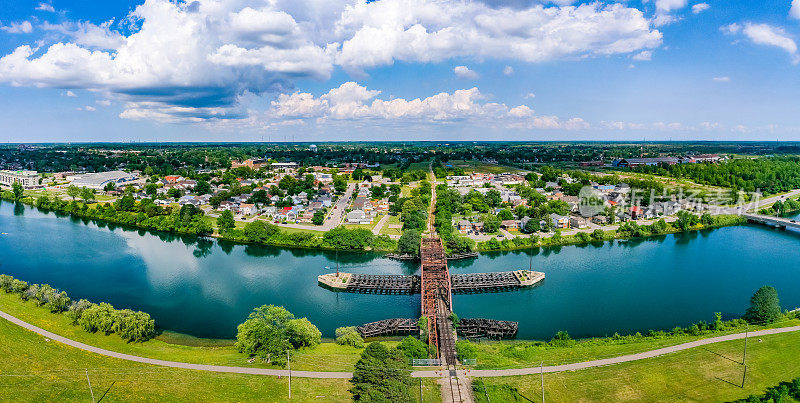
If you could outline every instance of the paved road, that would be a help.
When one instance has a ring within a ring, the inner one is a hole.
[[[548,373],[567,371],[571,371],[615,364],[651,358],[679,351],[715,343],[734,340],[745,339],[745,333],[733,334],[709,338],[634,354],[627,355],[610,358],[576,363],[550,366],[526,368],[495,370],[471,370],[469,374],[473,377],[491,377],[525,375],[538,374],[542,371]],[[800,326],[788,327],[749,332],[748,337],[754,337],[797,331],[800,331]],[[442,376],[435,371],[417,371],[412,373],[412,377],[437,377]]]
[[[318,226],[314,225],[289,223],[285,224],[281,223],[274,224],[280,227],[313,230],[322,232],[331,230],[341,224],[344,213],[351,201],[351,197],[354,192],[356,184],[354,183],[350,183],[344,194],[338,199],[333,210],[326,218],[322,225]]]
[[[388,220],[389,216],[389,214],[385,214],[373,228],[372,231],[374,235],[380,235],[380,233],[383,227]]]
[[[0,317],[26,329],[53,340],[72,347],[102,355],[142,363],[167,367],[215,372],[276,376],[289,376],[289,370],[283,370],[184,363],[147,358],[115,352],[95,347],[60,336],[23,321],[0,310]],[[726,341],[744,339],[746,333],[738,333],[699,340],[640,353],[605,359],[568,364],[542,367],[542,370],[547,373],[578,370],[645,359],[705,345]],[[470,377],[494,377],[537,374],[541,371],[539,367],[496,370],[470,370]],[[348,379],[352,377],[351,372],[301,371],[291,371],[292,376],[307,378]],[[750,332],[748,337],[755,337],[789,332],[800,331],[800,326],[787,327]],[[442,370],[413,371],[411,377],[438,378],[442,377]]]

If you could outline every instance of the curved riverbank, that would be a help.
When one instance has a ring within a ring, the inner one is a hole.
[[[84,220],[63,219],[25,207],[15,215],[13,204],[0,204],[0,224],[8,234],[0,236],[0,251],[4,256],[2,272],[32,283],[46,283],[68,291],[71,297],[110,302],[116,307],[149,312],[161,328],[206,338],[231,338],[253,307],[268,304],[281,305],[318,326],[325,337],[332,337],[335,327],[360,324],[395,317],[419,317],[419,297],[334,293],[317,286],[317,276],[333,271],[338,262],[340,270],[354,273],[417,274],[418,264],[388,259],[377,253],[337,253],[321,251],[286,249],[177,236],[140,230],[134,231]],[[548,340],[561,329],[579,338],[662,329],[714,318],[712,312],[723,312],[725,318],[741,316],[755,288],[764,284],[776,285],[786,307],[800,306],[800,251],[794,234],[764,227],[745,225],[649,238],[574,246],[545,247],[505,252],[487,252],[474,259],[449,262],[453,273],[470,273],[532,268],[547,274],[547,283],[534,289],[502,293],[459,295],[454,297],[460,318],[486,317],[520,322],[519,339]],[[763,250],[782,250],[771,258],[771,264],[763,265]]]

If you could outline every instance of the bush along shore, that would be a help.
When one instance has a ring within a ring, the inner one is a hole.
[[[4,274],[0,276],[0,288],[6,293],[17,293],[23,301],[29,301],[55,314],[63,314],[70,318],[73,325],[78,326],[88,332],[102,332],[107,335],[115,333],[128,342],[143,342],[149,340],[155,336],[155,323],[147,313],[128,309],[119,310],[107,303],[96,304],[84,299],[72,301],[64,291],[60,291],[46,284],[31,284]]]
[[[167,232],[183,235],[208,236],[238,243],[310,249],[353,251],[397,252],[417,256],[420,231],[404,230],[400,240],[396,241],[385,235],[375,235],[368,229],[348,229],[342,226],[319,234],[303,231],[288,231],[263,220],[255,220],[238,229],[224,214],[215,220],[219,231],[215,232],[214,220],[192,204],[178,208],[157,206],[148,198],[136,203],[130,194],[123,196],[113,203],[89,203],[75,200],[67,201],[42,195],[35,199],[31,197],[22,197],[15,201],[42,209],[79,218],[108,222],[134,228]],[[606,241],[616,239],[639,238],[744,224],[747,219],[734,215],[724,215],[714,216],[706,214],[699,216],[686,212],[679,213],[677,221],[668,224],[663,218],[650,225],[639,225],[633,221],[622,223],[617,230],[605,231],[599,228],[590,233],[583,232],[573,235],[562,235],[559,229],[551,237],[543,237],[535,233],[502,240],[492,239],[475,244],[471,239],[457,235],[450,224],[447,193],[440,188],[435,214],[437,231],[443,238],[448,255],[468,254],[472,252],[507,251],[542,246],[562,246]],[[15,200],[14,193],[3,190],[0,199]]]
[[[209,236],[239,243],[299,248],[332,250],[394,252],[397,248],[397,242],[384,235],[375,235],[368,229],[348,229],[342,226],[318,234],[300,231],[286,231],[277,226],[262,220],[256,220],[247,224],[241,229],[228,224],[225,219],[220,220],[224,215],[216,220],[220,230],[215,233],[214,220],[197,207],[188,204],[181,207],[164,207],[156,205],[149,199],[143,199],[137,203],[131,195],[124,195],[113,203],[89,203],[77,200],[67,201],[42,195],[35,199],[31,197],[23,197],[16,200],[13,192],[3,191],[0,195],[3,199],[34,206],[44,211],[51,211],[79,218],[102,221],[134,228],[167,232],[184,235]]]
[[[540,246],[558,246],[588,244],[621,239],[643,238],[678,233],[746,224],[747,220],[743,217],[735,215],[725,215],[713,216],[706,214],[699,216],[690,213],[680,214],[678,221],[669,224],[663,218],[650,225],[639,225],[633,221],[622,223],[617,230],[607,230],[597,229],[592,232],[582,232],[572,235],[561,235],[561,230],[557,230],[551,237],[541,237],[536,233],[525,236],[519,236],[515,238],[502,240],[492,239],[478,243],[477,248],[480,252],[517,250]]]

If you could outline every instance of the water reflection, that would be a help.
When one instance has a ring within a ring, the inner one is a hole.
[[[72,297],[109,302],[118,307],[138,309],[151,313],[160,326],[201,336],[230,338],[253,307],[268,303],[286,306],[290,311],[315,323],[327,337],[333,335],[334,328],[394,317],[418,317],[420,296],[363,295],[331,292],[318,286],[315,277],[339,266],[342,272],[402,274],[418,273],[418,261],[392,261],[377,254],[278,248],[254,245],[238,245],[224,241],[128,228],[91,220],[61,220],[55,214],[33,210],[20,212],[10,203],[0,204],[0,227],[11,236],[0,236],[2,271],[30,282],[47,283],[68,291]],[[477,258],[449,262],[453,273],[505,271],[530,267],[547,274],[546,283],[534,289],[492,294],[455,295],[454,308],[460,317],[481,317],[520,321],[520,337],[548,339],[559,329],[578,337],[668,328],[701,320],[711,320],[714,312],[741,315],[756,288],[766,283],[777,287],[784,307],[800,306],[800,251],[797,234],[754,226],[742,226],[703,232],[603,243],[594,242],[581,246],[545,247],[484,254]],[[771,265],[763,265],[764,254],[770,253]],[[46,245],[38,249],[29,245]]]

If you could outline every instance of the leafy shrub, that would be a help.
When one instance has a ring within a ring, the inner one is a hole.
[[[356,327],[351,326],[349,327],[341,327],[337,328],[335,332],[336,338],[336,343],[340,345],[349,345],[356,348],[364,348],[364,340],[358,332]]]
[[[460,340],[456,342],[456,351],[459,359],[473,359],[477,358],[477,347],[472,343],[466,340]]]
[[[428,348],[427,344],[412,336],[407,336],[398,344],[397,349],[403,352],[404,355],[409,359],[422,359],[428,357]]]

